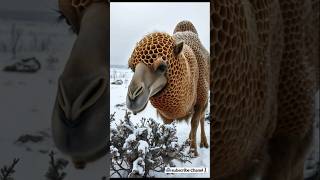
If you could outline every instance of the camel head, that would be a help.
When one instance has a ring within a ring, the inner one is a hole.
[[[129,61],[129,65],[134,72],[132,79],[129,85],[126,100],[127,108],[135,114],[142,111],[146,106],[148,102],[149,98],[155,96],[161,92],[166,86],[168,82],[168,71],[170,67],[168,63],[169,59],[172,58],[178,61],[177,57],[181,52],[183,48],[183,42],[175,43],[174,39],[168,38],[171,40],[165,41],[167,40],[162,41],[160,37],[158,41],[152,41],[152,43],[145,45],[146,39],[157,39],[156,36],[163,36],[165,37],[170,35],[164,35],[160,33],[155,33],[146,37],[138,44],[133,53]],[[171,45],[163,48],[162,46],[166,46],[165,42]],[[153,34],[156,37],[152,37]]]
[[[58,80],[58,88],[56,102],[53,109],[52,124],[53,139],[58,149],[71,157],[76,168],[84,168],[85,163],[97,159],[99,153],[102,156],[106,150],[106,140],[109,135],[109,131],[107,127],[108,101],[107,99],[109,91],[108,84],[108,77],[109,71],[107,63],[107,47],[109,30],[107,1],[69,0],[59,0],[59,6],[60,10],[66,18],[72,28],[77,33],[77,38],[74,44],[63,71]]]

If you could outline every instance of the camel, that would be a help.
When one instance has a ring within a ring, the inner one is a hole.
[[[108,106],[109,90],[108,86],[109,68],[107,63],[108,41],[109,28],[108,17],[109,5],[106,0],[59,0],[59,7],[62,14],[71,27],[77,35],[77,37],[67,62],[62,73],[59,78],[59,81],[56,100],[53,110],[52,119],[52,131],[54,143],[59,150],[71,158],[75,168],[83,169],[87,163],[98,159],[107,153],[107,143],[109,135],[109,129],[107,125]]]
[[[196,29],[190,21],[181,21],[176,25],[173,35],[161,32],[154,32],[147,35],[140,41],[138,42],[131,55],[128,62],[130,68],[133,70],[134,74],[128,88],[126,103],[129,110],[136,114],[144,110],[149,100],[165,123],[170,123],[174,120],[188,120],[191,116],[191,130],[189,136],[191,142],[190,153],[198,157],[196,142],[196,133],[200,121],[201,129],[201,138],[200,147],[204,147],[208,148],[204,127],[205,110],[208,102],[209,86],[209,53],[202,45],[198,36]]]
[[[211,99],[210,106],[212,122],[211,129],[211,177],[217,180],[250,180],[254,179],[269,180],[303,180],[303,166],[313,138],[312,126],[315,112],[314,103],[315,94],[319,87],[319,0],[288,0],[284,1],[270,0],[266,1],[256,0],[236,0],[232,1],[214,0],[211,4],[211,16],[210,29],[211,35],[210,94]]]

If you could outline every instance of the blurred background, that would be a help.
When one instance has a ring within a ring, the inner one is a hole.
[[[68,158],[58,152],[52,141],[50,125],[53,106],[55,100],[57,88],[57,80],[67,60],[74,41],[76,37],[64,21],[58,21],[60,14],[57,12],[58,8],[58,0],[30,0],[26,1],[16,0],[2,0],[0,8],[0,152],[0,169],[12,165],[15,158],[19,159],[13,169],[16,171],[10,176],[17,180],[24,179],[32,179],[36,180],[47,179],[54,179],[53,166],[50,154],[52,150],[55,154],[53,157],[56,165],[59,170],[59,174],[66,173],[64,180],[85,179],[100,179],[106,175],[106,160],[103,158],[95,163],[89,164],[85,170],[75,170]]]

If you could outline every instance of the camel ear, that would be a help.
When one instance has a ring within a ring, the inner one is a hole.
[[[177,56],[182,52],[184,43],[183,41],[176,43],[174,49],[174,54]]]

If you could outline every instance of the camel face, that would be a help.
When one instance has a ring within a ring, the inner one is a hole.
[[[106,140],[109,135],[109,131],[106,124],[107,118],[108,103],[107,99],[109,94],[108,79],[109,69],[107,63],[108,23],[107,19],[108,7],[106,2],[97,2],[81,6],[75,6],[75,1],[65,1],[61,0],[59,6],[63,14],[68,18],[70,23],[76,30],[78,36],[59,80],[56,102],[53,110],[52,123],[52,133],[55,144],[60,151],[66,155],[70,156],[76,168],[84,168],[86,163],[97,159],[103,156],[107,152],[106,147]],[[78,22],[79,26],[74,25]]]
[[[127,107],[135,114],[142,111],[146,106],[149,99],[154,96],[166,87],[168,80],[167,74],[168,68],[167,61],[163,60],[173,59],[175,60],[182,51],[184,43],[182,41],[177,43],[173,44],[172,52],[172,56],[166,57],[168,56],[161,56],[162,54],[155,51],[149,51],[152,52],[141,57],[156,57],[155,59],[147,63],[143,61],[140,62],[134,67],[131,68],[134,69],[134,74],[130,83],[128,90],[126,101]],[[158,44],[153,44],[150,49],[158,47]]]
[[[127,107],[135,114],[141,111],[145,108],[150,97],[154,96],[159,92],[166,86],[167,82],[167,78],[165,74],[167,69],[166,63],[160,58],[156,60],[156,61],[151,68],[141,62],[136,66],[134,74],[129,86],[126,101]]]

